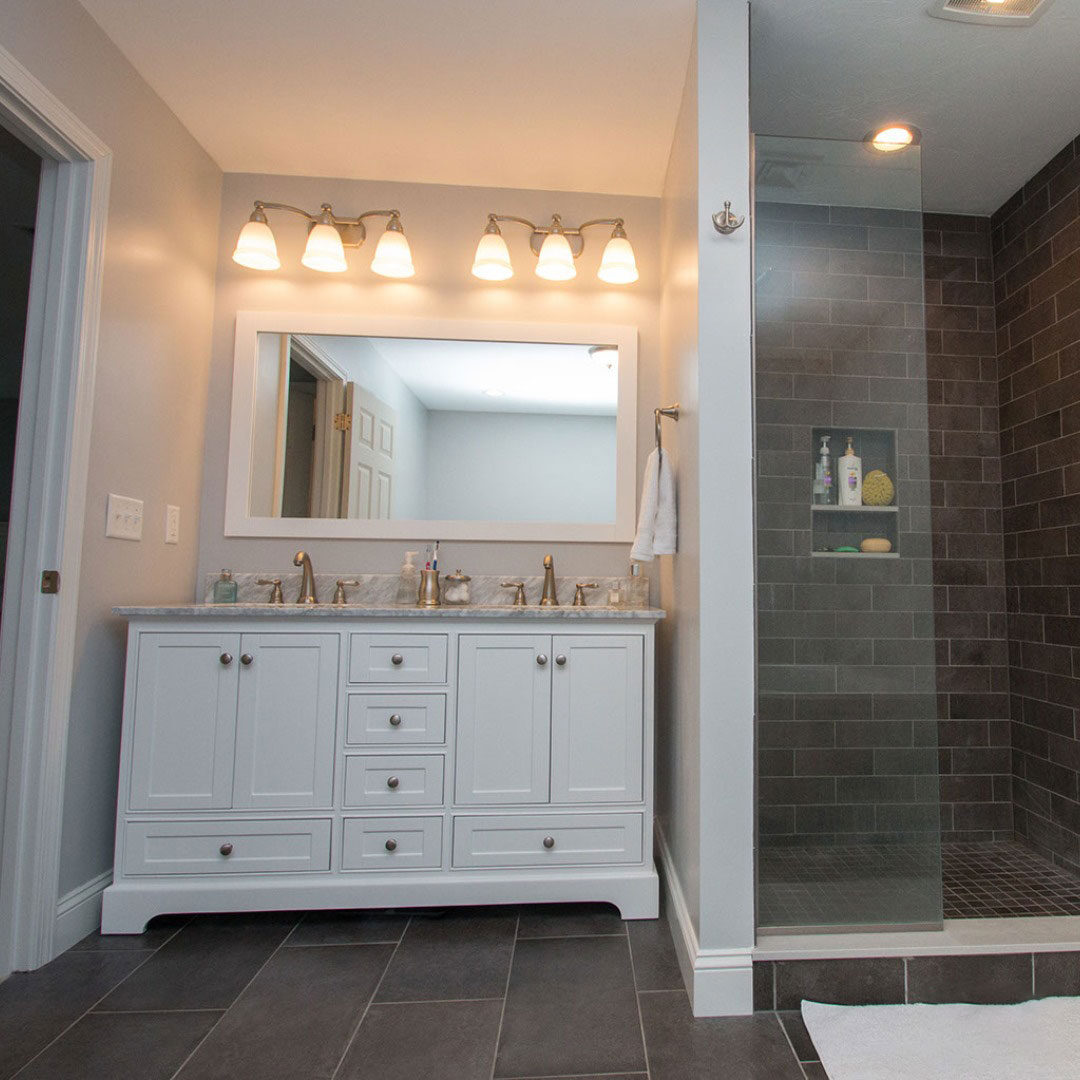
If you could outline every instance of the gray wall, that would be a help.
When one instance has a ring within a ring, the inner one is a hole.
[[[639,197],[229,173],[225,178],[221,216],[211,386],[208,400],[199,562],[205,572],[226,566],[267,569],[289,567],[297,541],[224,537],[224,502],[236,311],[268,310],[534,322],[621,323],[639,327],[638,476],[652,438],[652,410],[659,396],[659,200]],[[368,270],[379,228],[376,222],[363,249],[347,252],[351,268],[342,275],[315,274],[299,265],[305,236],[302,222],[285,214],[272,217],[282,268],[275,273],[260,273],[237,266],[230,260],[236,237],[256,197],[314,209],[327,200],[343,215],[386,205],[400,208],[417,270],[415,279],[389,282]],[[500,284],[480,282],[469,273],[477,242],[490,210],[543,220],[556,210],[568,221],[624,215],[642,277],[635,285],[608,287],[594,277],[605,238],[602,228],[590,238],[575,281],[556,284],[536,278],[525,231],[505,230],[515,268],[515,278]],[[491,573],[520,573],[539,567],[545,551],[554,550],[560,575],[625,573],[629,544],[542,544],[475,541],[444,544],[444,564]],[[319,571],[397,572],[406,548],[416,547],[416,541],[321,540],[307,543]]]
[[[122,698],[124,624],[109,613],[112,605],[188,599],[194,594],[197,526],[221,182],[219,169],[75,0],[39,0],[0,6],[0,42],[111,148],[113,160],[81,584],[67,755],[60,882],[61,896],[111,867],[112,860],[117,762]],[[105,499],[109,490],[145,499],[144,539],[139,543],[104,538]],[[182,506],[181,544],[163,545],[165,503]]]

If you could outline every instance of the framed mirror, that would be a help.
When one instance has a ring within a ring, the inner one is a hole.
[[[633,539],[636,482],[637,328],[617,325],[531,324],[253,312],[237,314],[226,501],[225,535],[267,537],[627,542]]]

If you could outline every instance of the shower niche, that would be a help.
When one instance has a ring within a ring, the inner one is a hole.
[[[811,551],[813,556],[827,558],[895,559],[900,557],[898,521],[899,517],[899,486],[897,482],[897,431],[890,429],[814,427],[809,454],[811,476],[816,468],[822,438],[828,435],[834,476],[833,492],[839,494],[839,458],[845,454],[848,437],[852,438],[856,455],[861,458],[864,483],[871,471],[880,470],[892,481],[895,491],[888,505],[841,506],[837,503],[811,505],[812,528]],[[882,539],[889,541],[889,552],[862,552],[859,546],[867,539]]]

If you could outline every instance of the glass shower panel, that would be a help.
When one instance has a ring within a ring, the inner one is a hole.
[[[755,142],[755,354],[757,567],[758,923],[762,931],[941,926],[942,916],[928,424],[920,154],[917,146],[885,155],[862,143],[758,136]],[[849,444],[861,472],[851,476]]]

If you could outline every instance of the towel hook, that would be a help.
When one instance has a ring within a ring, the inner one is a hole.
[[[666,417],[674,420],[678,423],[680,410],[680,404],[678,402],[668,407],[661,407],[654,409],[655,436],[656,450],[662,450],[661,417]]]

